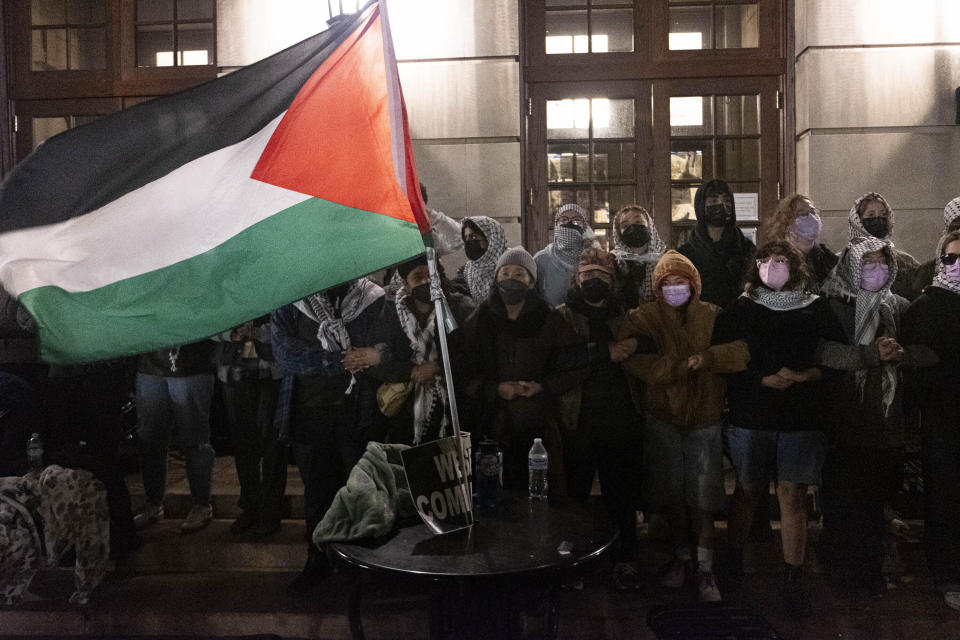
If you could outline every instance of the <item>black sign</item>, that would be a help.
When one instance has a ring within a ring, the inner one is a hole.
[[[472,475],[470,433],[461,432],[463,457],[458,453],[455,437],[444,438],[401,451],[405,473],[415,507],[423,520],[434,533],[443,534],[470,526],[473,522],[473,512],[471,482]]]

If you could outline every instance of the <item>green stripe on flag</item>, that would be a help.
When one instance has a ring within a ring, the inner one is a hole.
[[[210,251],[173,265],[89,291],[72,293],[51,285],[23,292],[19,299],[40,323],[39,332],[44,361],[65,364],[93,361],[134,354],[202,339],[317,291],[397,263],[424,251],[424,245],[416,224],[375,213],[361,211],[316,198],[288,208],[248,228]]]

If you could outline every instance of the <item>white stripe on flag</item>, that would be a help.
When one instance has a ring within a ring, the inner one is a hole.
[[[201,254],[221,244],[247,228],[287,208],[307,200],[310,196],[251,179],[252,170],[284,114],[280,114],[264,128],[245,140],[192,161],[162,177],[94,211],[61,223],[0,234],[0,280],[10,285],[10,294],[17,295],[40,286],[54,285],[70,292],[88,291],[168,266]]]
[[[381,27],[390,124],[392,160],[397,180],[404,193],[409,193],[408,188],[412,186],[406,184],[406,155],[401,102],[402,95],[387,8],[386,0],[379,0],[380,17]],[[411,185],[416,189],[419,185]]]

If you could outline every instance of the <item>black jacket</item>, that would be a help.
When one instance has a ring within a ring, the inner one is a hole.
[[[801,370],[816,366],[816,350],[822,340],[845,341],[845,334],[825,299],[819,298],[807,307],[784,311],[774,311],[746,297],[740,297],[717,317],[713,343],[723,343],[739,339],[747,341],[751,358],[745,371],[727,376],[727,393],[730,423],[741,428],[782,431],[822,430],[823,412],[829,408],[823,400],[824,385],[829,384],[830,372],[824,369],[824,380],[797,384],[781,391],[763,386],[761,380],[785,367]]]
[[[733,195],[726,183],[720,180],[713,180],[701,186],[695,196],[694,206],[698,224],[689,241],[677,250],[689,259],[697,269],[701,278],[702,287],[700,299],[723,308],[735,299],[742,291],[742,280],[749,260],[752,256],[755,248],[753,242],[746,238],[736,225],[736,212],[725,228],[720,241],[715,242],[710,238],[704,215],[706,192],[711,189],[719,189]]]

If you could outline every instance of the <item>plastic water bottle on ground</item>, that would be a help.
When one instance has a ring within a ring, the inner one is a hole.
[[[548,496],[548,481],[547,477],[548,467],[548,454],[543,444],[541,438],[535,438],[528,455],[528,467],[529,479],[528,486],[530,499],[534,500],[546,500]]]
[[[27,447],[27,455],[28,465],[31,471],[42,471],[43,467],[43,443],[38,433],[33,433],[28,442]]]

